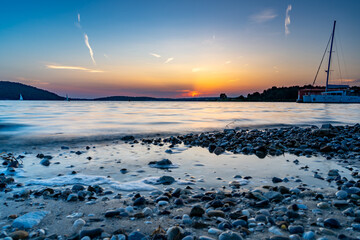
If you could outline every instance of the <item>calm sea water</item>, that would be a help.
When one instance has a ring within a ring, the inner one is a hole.
[[[320,125],[324,123],[339,124],[354,124],[360,122],[360,105],[356,104],[307,104],[285,103],[211,102],[104,102],[26,101],[0,101],[0,138],[3,143],[16,144],[23,140],[34,142],[41,141],[55,141],[83,139],[93,140],[115,139],[119,136],[127,134],[144,135],[155,134],[196,132],[217,129],[241,127],[265,127],[295,125]]]

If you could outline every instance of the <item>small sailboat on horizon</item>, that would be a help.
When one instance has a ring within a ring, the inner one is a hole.
[[[23,99],[23,97],[21,93],[20,96],[19,100],[22,101]]]

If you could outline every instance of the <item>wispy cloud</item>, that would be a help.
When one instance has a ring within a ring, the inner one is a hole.
[[[31,79],[22,77],[19,77],[15,78],[15,79],[24,83],[32,84],[37,85],[37,84],[40,85],[45,85],[49,84],[48,82],[44,82],[40,80],[35,79]]]
[[[157,58],[161,58],[162,57],[158,54],[154,53],[148,53],[151,55]]]
[[[227,61],[223,64],[227,65],[232,63],[230,60],[228,61]]]
[[[197,73],[195,72],[207,71],[207,69],[202,67],[194,67],[196,68],[192,68],[192,72]]]
[[[80,13],[78,13],[77,16],[77,22],[75,22],[75,26],[79,28],[80,30],[82,28],[80,22]]]
[[[74,66],[58,65],[46,65],[47,68],[50,69],[68,70],[75,70],[84,71],[92,73],[98,73],[105,72],[101,70],[91,69],[79,66]]]
[[[360,83],[360,77],[359,79],[353,78],[355,79],[338,79],[339,82],[341,82],[341,81],[345,83],[351,84]]]
[[[273,66],[273,69],[275,73],[279,73],[279,68],[277,66]]]
[[[169,58],[163,63],[166,64],[174,60],[174,58],[170,57],[172,58]]]
[[[273,11],[275,10],[269,9],[267,9],[257,14],[252,15],[250,18],[253,22],[259,23],[263,23],[271,20],[277,17],[277,14]]]
[[[290,25],[290,14],[289,14],[292,9],[292,5],[288,5],[288,6],[286,10],[285,25],[285,35],[286,35],[290,34],[289,27],[288,29],[288,25]]]
[[[89,43],[89,41],[88,37],[86,33],[84,33],[85,41],[86,46],[88,47],[91,58],[94,64],[96,65],[96,62],[94,58],[94,54],[92,49]]]

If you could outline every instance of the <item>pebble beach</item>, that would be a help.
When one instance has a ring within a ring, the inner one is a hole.
[[[131,135],[123,136],[117,140],[95,144],[36,146],[21,150],[8,148],[1,154],[0,197],[1,210],[0,217],[1,239],[127,239],[132,240],[151,239],[186,240],[199,239],[203,240],[268,239],[360,239],[360,185],[358,167],[360,156],[360,125],[339,125],[323,124],[322,126],[257,129],[236,128],[209,132],[141,138]]]

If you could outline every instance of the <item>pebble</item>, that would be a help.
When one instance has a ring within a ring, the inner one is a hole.
[[[201,217],[205,212],[205,210],[201,207],[202,206],[196,205],[193,207],[192,208],[190,212],[190,217]]]
[[[299,225],[290,225],[288,228],[288,229],[291,234],[295,234],[304,233],[304,227],[303,227]]]
[[[167,239],[168,240],[175,240],[182,239],[184,236],[184,231],[181,227],[177,226],[172,226],[174,227],[170,227],[167,231],[166,233]]]
[[[29,234],[28,232],[21,230],[17,230],[19,231],[15,231],[9,234],[9,238],[10,237],[14,240],[24,239],[28,238]]]
[[[348,197],[348,193],[346,191],[342,190],[341,190],[337,192],[336,193],[336,197],[341,200],[346,199]]]
[[[75,231],[78,231],[86,224],[85,220],[81,219],[83,218],[78,218],[80,219],[75,220],[73,224],[73,229],[74,227]]]
[[[93,238],[101,236],[101,235],[103,231],[103,229],[101,228],[94,228],[96,229],[92,229],[82,230],[79,235],[81,239],[82,238],[86,236],[91,237],[89,238]]]
[[[315,238],[315,233],[312,231],[307,231],[309,232],[305,232],[303,235],[303,238],[307,240],[314,240]]]
[[[13,221],[12,226],[16,228],[23,229],[33,228],[35,225],[39,224],[44,217],[50,212],[47,211],[40,211],[36,212],[33,212],[27,213],[17,218]]]
[[[324,225],[325,227],[338,229],[341,228],[341,225],[337,219],[333,218],[327,218],[326,220],[325,218]]]

